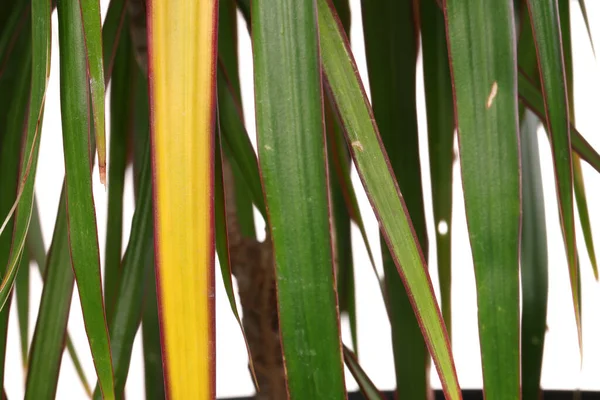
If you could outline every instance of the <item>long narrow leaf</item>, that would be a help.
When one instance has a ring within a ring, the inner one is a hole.
[[[259,0],[254,0],[252,4],[254,65],[258,151],[273,246],[280,328],[289,397],[293,399],[318,398],[345,399],[345,391],[331,243],[323,119],[321,81],[316,10],[314,0],[283,0],[269,3]]]
[[[587,9],[585,2],[585,0],[579,0],[578,2],[580,7],[585,25],[592,50],[593,51],[595,57],[595,49],[593,39],[591,32],[590,24],[588,16]]]
[[[452,333],[451,284],[452,280],[451,265],[452,198],[452,193],[454,150],[454,132],[455,126],[451,82],[448,62],[448,54],[446,44],[446,35],[443,14],[434,0],[422,0],[421,5],[421,31],[423,54],[423,68],[426,103],[429,150],[429,159],[431,176],[433,212],[437,255],[437,264],[440,283],[441,305],[443,317],[451,340]]]
[[[571,150],[571,139],[565,69],[561,40],[560,21],[557,0],[527,0],[532,28],[536,46],[544,103],[546,125],[550,139],[554,165],[560,215],[561,226],[566,250],[574,309],[580,347],[582,343],[581,314],[578,303],[577,258],[574,222],[573,181]]]
[[[236,4],[235,0],[219,0],[219,21],[218,46],[219,62],[227,73],[227,77],[231,86],[233,97],[237,100],[237,104],[241,106],[241,97],[239,77],[237,38],[237,21]],[[254,219],[252,196],[244,182],[244,172],[237,168],[233,168],[233,172],[235,185],[235,206],[237,219],[242,235],[254,238],[256,234]],[[227,149],[225,149],[225,155],[228,159],[232,159]],[[221,102],[220,92],[222,87],[219,84],[219,102]]]
[[[518,77],[519,96],[532,111],[546,124],[546,117],[544,113],[544,104],[541,92],[535,86],[527,75],[520,71]],[[572,149],[584,160],[598,172],[600,173],[600,155],[575,128],[571,124],[571,131]]]
[[[575,152],[572,156],[573,168],[573,179],[574,191],[578,214],[582,229],[585,243],[593,270],[595,278],[598,279],[598,271],[592,235],[584,180],[580,159]],[[572,45],[570,19],[570,1],[561,0],[559,3],[559,9],[562,37],[562,44],[565,61],[565,67],[570,123],[575,124],[573,77],[573,64]]]
[[[145,281],[145,269],[151,266],[144,262],[147,254],[152,245],[152,189],[149,145],[147,145],[147,152],[141,174],[140,185],[141,185],[131,226],[131,234],[122,265],[123,275],[119,282],[114,303],[115,307],[113,317],[109,322],[113,365],[115,373],[115,391],[118,397],[122,398],[128,374],[134,340],[142,316]],[[93,398],[100,399],[102,394],[97,386]],[[131,63],[135,62],[132,58]]]
[[[231,309],[243,335],[248,354],[248,363],[255,382],[257,382],[253,362],[252,356],[246,335],[236,303],[233,286],[228,234],[228,229],[226,213],[226,200],[224,184],[224,159],[222,153],[220,131],[218,128],[215,146],[215,245],[218,256],[223,281],[225,289],[230,305]],[[235,198],[236,206],[238,204]]]
[[[119,38],[123,31],[126,13],[125,0],[111,0],[110,2],[102,29],[103,54],[104,80],[106,86],[112,74],[112,72],[117,46],[119,42]]]
[[[155,236],[159,307],[167,396],[173,398],[207,398],[215,396],[214,278],[213,193],[213,133],[215,109],[215,85],[217,1],[211,0],[172,2],[168,0],[153,0],[148,3],[149,55],[149,74],[152,117]]]
[[[536,400],[540,398],[540,382],[546,326],[546,318],[548,294],[548,267],[545,214],[541,170],[538,146],[537,129],[540,121],[530,113],[526,113],[521,126],[521,141],[523,192],[523,217],[521,251],[521,273],[523,300],[522,327],[521,341],[522,353],[521,361],[523,382],[522,395],[524,400]]]
[[[319,30],[323,68],[339,114],[343,123],[351,152],[361,179],[385,236],[398,270],[410,295],[411,303],[418,318],[423,335],[436,365],[447,399],[458,399],[462,397],[458,383],[447,335],[426,269],[426,265],[400,193],[389,166],[384,148],[382,146],[372,113],[345,37],[331,5],[327,0],[318,0]]]
[[[55,397],[64,345],[65,335],[73,290],[74,280],[69,250],[66,202],[66,193],[63,186],[62,193],[50,248],[45,269],[43,291],[31,348],[30,364],[27,376],[25,399],[46,399]]]
[[[426,262],[428,254],[428,242],[426,229],[420,166],[416,109],[416,62],[417,56],[416,39],[418,33],[413,14],[412,2],[393,0],[379,1],[363,0],[362,4],[363,24],[372,106],[383,144],[389,156],[389,161],[396,178]],[[397,395],[417,400],[428,398],[428,368],[429,356],[407,293],[396,269],[395,262],[386,244],[383,232],[381,242],[385,284],[388,301],[396,375]]]
[[[111,96],[110,101],[111,113],[108,182],[108,201],[104,275],[104,290],[107,321],[111,322],[121,271],[121,254],[123,223],[123,197],[125,182],[125,174],[127,151],[127,141],[129,133],[133,126],[135,86],[136,82],[134,78],[137,66],[133,57],[130,38],[127,29],[120,37],[120,44],[117,51],[114,70],[112,76]]]
[[[519,398],[520,392],[519,252],[521,213],[521,194],[516,79],[517,75],[515,22],[511,1],[499,2],[471,2],[467,0],[446,0],[444,8],[448,35],[448,45],[453,84],[466,215],[476,277],[479,331],[485,396],[489,400],[496,399]]]
[[[98,163],[100,179],[101,183],[105,184],[106,178],[106,150],[105,127],[105,117],[104,113],[105,105],[105,78],[103,68],[103,53],[100,8],[100,0],[78,0],[80,9],[80,17],[82,21],[85,53],[87,65],[85,69],[87,72],[89,80],[89,88],[91,96],[91,106],[93,111],[94,129],[96,137],[96,145],[98,157]]]
[[[21,352],[22,362],[24,371],[27,371],[29,338],[28,334],[29,330],[29,291],[30,287],[29,282],[30,262],[29,253],[24,250],[21,260],[21,264],[16,279],[16,285],[15,283],[16,293],[17,305]]]
[[[114,399],[114,383],[109,341],[103,304],[97,231],[93,197],[92,197],[90,125],[89,116],[89,95],[84,32],[81,10],[76,2],[65,0],[59,0],[57,5],[59,26],[59,43],[62,50],[60,59],[61,85],[61,109],[66,178],[67,215],[71,260],[77,282],[86,329],[95,367],[103,394],[106,399]]]
[[[6,123],[0,129],[4,131],[0,145],[0,173],[2,177],[0,181],[0,215],[8,214],[16,199],[19,173],[21,143],[24,130],[24,123],[27,117],[27,108],[29,97],[29,90],[31,83],[31,75],[28,68],[31,62],[31,35],[26,32],[20,39],[18,44],[22,47],[14,53],[9,65],[10,71],[6,78],[15,81],[11,86],[10,81],[6,80],[1,83],[7,94],[13,101],[8,109],[1,111],[6,114]],[[10,304],[8,299],[9,304],[0,311],[0,382],[4,382],[5,372],[5,362]],[[8,273],[7,265],[12,255],[11,250],[14,218],[10,217],[9,224],[4,232],[0,236],[0,271],[4,274]],[[21,71],[23,72],[11,79],[12,72]]]

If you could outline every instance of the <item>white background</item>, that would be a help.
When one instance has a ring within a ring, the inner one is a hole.
[[[565,255],[559,227],[552,163],[547,139],[541,130],[539,136],[548,233],[550,270],[548,327],[542,379],[542,386],[547,389],[572,388],[600,390],[600,314],[600,288],[594,280],[582,237],[578,231],[582,268],[584,358],[580,364]],[[460,382],[463,388],[473,388],[482,386],[476,315],[476,302],[473,268],[466,228],[459,168],[454,171],[453,279],[454,353]],[[394,374],[389,327],[375,278],[368,262],[365,249],[357,229],[353,227],[353,248],[356,266],[358,330],[360,363],[380,389],[394,388]],[[36,186],[46,247],[50,243],[64,171],[60,119],[57,21],[54,14],[53,23],[52,70],[47,98]],[[216,276],[217,350],[217,393],[219,397],[250,395],[254,392],[247,370],[247,360],[243,340],[226,298],[218,272]],[[600,71],[592,53],[577,2],[573,2],[572,16],[575,68],[576,119],[578,128],[596,149],[600,149],[600,137],[598,133],[600,104],[596,94],[600,92]],[[10,399],[23,398],[23,384],[15,303],[13,302],[8,336],[6,390]],[[242,90],[246,122],[250,135],[254,135],[252,59],[250,42],[243,21],[238,18]],[[433,232],[424,99],[422,85],[422,70],[419,58],[417,91],[421,157],[428,230]],[[69,330],[83,362],[87,378],[94,384],[95,375],[84,330],[79,301],[75,290],[69,323]],[[600,177],[585,162],[583,168],[596,247],[600,251],[600,208]],[[127,398],[142,399],[144,391],[141,337],[139,333],[134,348],[127,387]],[[60,399],[85,397],[69,356],[63,358],[57,395]],[[351,40],[360,73],[368,90],[359,0],[351,0],[353,10]],[[381,273],[377,224],[361,186],[354,172],[354,180],[370,241]],[[105,252],[107,195],[94,171],[94,186],[101,259]],[[125,203],[123,250],[127,243],[133,209],[131,173],[128,169]],[[32,273],[30,331],[32,337],[41,293],[41,281],[38,273]],[[430,260],[432,280],[437,291],[436,254],[433,237],[430,233]],[[600,1],[587,1],[590,21],[600,21]],[[592,22],[592,36],[600,44],[600,24]],[[343,335],[346,343],[350,343],[347,322],[343,320]],[[356,390],[356,384],[346,371],[348,390]],[[436,373],[432,370],[432,386],[441,387]],[[103,16],[109,1],[102,0]]]

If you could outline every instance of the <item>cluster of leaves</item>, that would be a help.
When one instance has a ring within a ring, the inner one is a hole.
[[[368,101],[347,38],[350,27],[349,0],[193,0],[111,0],[102,26],[98,0],[18,0],[0,6],[0,216],[6,216],[0,229],[0,378],[2,382],[10,299],[15,285],[28,399],[54,397],[64,346],[79,365],[66,329],[73,289],[77,285],[98,383],[93,393],[78,366],[85,387],[96,398],[123,398],[135,335],[142,321],[147,398],[214,398],[214,247],[217,251],[229,301],[242,328],[233,292],[231,230],[226,201],[226,162],[230,163],[235,185],[236,222],[244,236],[254,237],[253,205],[266,221],[277,294],[276,310],[287,394],[294,399],[345,399],[344,361],[368,399],[382,398],[351,351],[340,342],[339,313],[349,315],[353,348],[357,348],[356,298],[350,236],[351,222],[357,224],[368,247],[365,230],[350,177],[350,165],[354,163],[380,225],[383,266],[382,291],[390,321],[398,393],[409,399],[427,399],[430,356],[449,400],[462,398],[451,350],[451,251],[453,146],[457,131],[467,219],[475,269],[485,398],[538,398],[548,293],[546,237],[537,133],[539,123],[545,126],[552,149],[562,227],[578,331],[581,343],[581,312],[573,192],[589,256],[598,277],[580,160],[600,171],[600,156],[574,127],[569,0],[483,1],[455,0],[362,0],[363,26],[372,102]],[[50,71],[51,15],[56,6],[60,52],[61,112],[66,174],[50,250],[46,255],[33,193],[47,83]],[[428,247],[418,143],[415,69],[419,50],[423,59],[434,220],[437,252],[441,299],[441,312],[427,270]],[[241,11],[252,38],[258,154],[253,150],[242,118],[238,74],[236,10]],[[108,157],[108,223],[103,288],[92,189],[92,162],[97,151],[100,179],[104,182]],[[28,341],[29,261],[37,263],[45,284],[31,345]],[[133,163],[136,204],[128,246],[121,257],[125,168]],[[110,80],[110,149],[105,148],[105,90]],[[524,310],[519,312],[521,284]]]

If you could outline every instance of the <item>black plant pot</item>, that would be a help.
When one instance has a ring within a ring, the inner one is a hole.
[[[543,400],[600,400],[600,392],[588,392],[584,391],[580,392],[572,391],[550,391],[543,391]],[[465,390],[463,393],[463,400],[483,400],[483,396],[481,390]],[[364,400],[364,396],[359,392],[349,393],[348,400]],[[443,392],[437,389],[435,392],[435,400],[444,400]],[[386,399],[394,400],[393,392],[384,392]],[[224,400],[254,400],[250,397],[243,398],[235,398],[221,399]]]

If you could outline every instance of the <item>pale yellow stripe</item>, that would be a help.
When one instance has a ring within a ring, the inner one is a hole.
[[[151,51],[153,119],[157,241],[163,347],[166,352],[167,388],[171,400],[207,399],[213,397],[214,370],[211,305],[214,298],[212,278],[213,261],[211,180],[213,116],[214,112],[214,70],[215,0],[152,0],[150,5]]]

